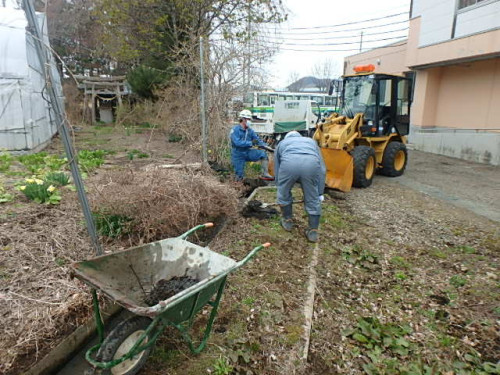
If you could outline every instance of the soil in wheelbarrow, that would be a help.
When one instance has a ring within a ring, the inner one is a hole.
[[[199,282],[199,280],[192,278],[188,276],[182,276],[178,277],[176,276],[172,278],[167,280],[165,279],[161,279],[156,283],[148,296],[144,300],[147,305],[152,306],[171,297],[192,286]]]

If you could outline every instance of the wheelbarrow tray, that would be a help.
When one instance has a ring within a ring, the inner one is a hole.
[[[102,292],[114,301],[133,313],[139,315],[153,318],[160,314],[162,318],[174,323],[180,323],[186,321],[207,304],[225,280],[227,274],[237,268],[237,262],[232,259],[180,238],[170,238],[106,255],[99,256],[92,259],[75,263],[72,266],[74,276]],[[200,282],[153,306],[149,306],[143,301],[159,280],[164,279],[168,280],[175,277],[188,276]]]

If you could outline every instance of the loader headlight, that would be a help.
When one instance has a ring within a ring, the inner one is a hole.
[[[373,126],[373,124],[374,124],[372,120],[369,120],[367,123],[368,126]]]

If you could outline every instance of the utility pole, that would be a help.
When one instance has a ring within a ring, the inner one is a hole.
[[[362,50],[363,36],[363,31],[361,31],[360,40],[360,45],[359,52],[363,51]]]
[[[52,84],[54,81],[53,72],[50,67],[49,52],[47,51],[43,42],[43,36],[37,21],[35,10],[31,0],[22,0],[22,6],[25,12],[28,23],[28,29],[32,36],[38,58],[43,71],[47,71],[47,76],[45,77],[47,92],[48,92],[51,104],[64,147],[81,206],[83,211],[88,232],[97,255],[101,255],[103,252],[99,242],[93,218],[78,167],[77,159],[77,155],[72,145],[67,122],[62,104],[57,97],[54,85]]]
[[[200,36],[200,81],[201,89],[200,108],[202,128],[202,160],[205,165],[208,161],[207,142],[207,128],[205,110],[205,100],[204,67],[204,51],[203,46],[204,42],[202,36]]]
[[[252,55],[250,51],[251,51],[251,39],[250,41],[251,33],[251,8],[250,4],[251,4],[250,0],[249,0],[248,5],[247,27],[248,38],[247,39],[247,52],[249,55],[247,60],[246,58],[246,64],[247,73],[246,71],[247,83],[246,91],[250,91],[251,81],[250,71],[251,65],[251,57]]]

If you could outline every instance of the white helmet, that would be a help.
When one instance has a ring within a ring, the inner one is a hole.
[[[251,114],[250,110],[246,109],[244,110],[242,110],[239,114],[239,118],[252,119],[252,112]]]

